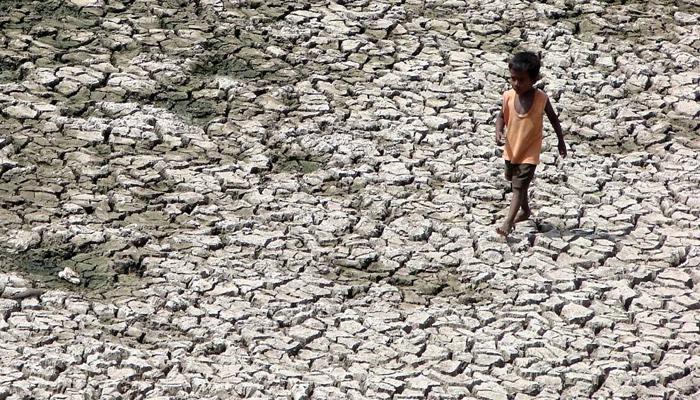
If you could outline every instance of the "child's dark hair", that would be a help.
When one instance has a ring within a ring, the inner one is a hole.
[[[524,52],[520,52],[515,54],[509,62],[508,67],[513,70],[520,71],[524,71],[528,73],[529,77],[536,81],[539,77],[541,64],[539,55],[533,52],[526,51]]]

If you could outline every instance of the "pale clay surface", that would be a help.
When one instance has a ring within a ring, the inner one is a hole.
[[[64,0],[2,0],[0,16],[0,399],[496,399],[563,398],[692,399],[700,389],[700,142],[697,131],[700,33],[698,0],[636,2],[405,1]],[[553,132],[547,127],[544,153],[531,189],[534,219],[519,225],[507,243],[493,233],[510,198],[492,128],[502,92],[508,88],[506,58],[518,49],[543,50],[543,87],[559,112],[570,148],[570,158],[558,160]],[[68,267],[80,276],[79,286],[57,276]]]

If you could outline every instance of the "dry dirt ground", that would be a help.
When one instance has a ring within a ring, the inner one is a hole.
[[[691,399],[700,389],[700,103],[700,5],[697,1],[555,1],[400,0],[366,1],[132,0],[1,0],[0,5],[0,399],[497,399],[562,398]],[[507,57],[521,48],[543,52],[543,88],[560,114],[571,156],[559,159],[552,130],[547,125],[543,155],[530,193],[535,215],[504,241],[494,233],[510,198],[499,149],[494,145],[494,121],[507,80]],[[67,266],[80,275],[76,285],[58,277]]]

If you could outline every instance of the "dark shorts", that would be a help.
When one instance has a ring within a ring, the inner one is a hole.
[[[505,176],[506,180],[511,181],[513,189],[519,189],[528,186],[532,180],[534,176],[536,165],[530,164],[514,164],[507,160],[505,160]]]

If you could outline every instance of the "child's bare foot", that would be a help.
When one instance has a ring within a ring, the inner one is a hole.
[[[529,219],[531,215],[531,212],[529,211],[526,212],[522,210],[520,211],[519,211],[514,220],[514,223],[516,223],[524,221]]]
[[[497,233],[505,238],[514,230],[514,226],[510,225],[505,222],[504,223],[501,227],[497,227],[496,230]]]

